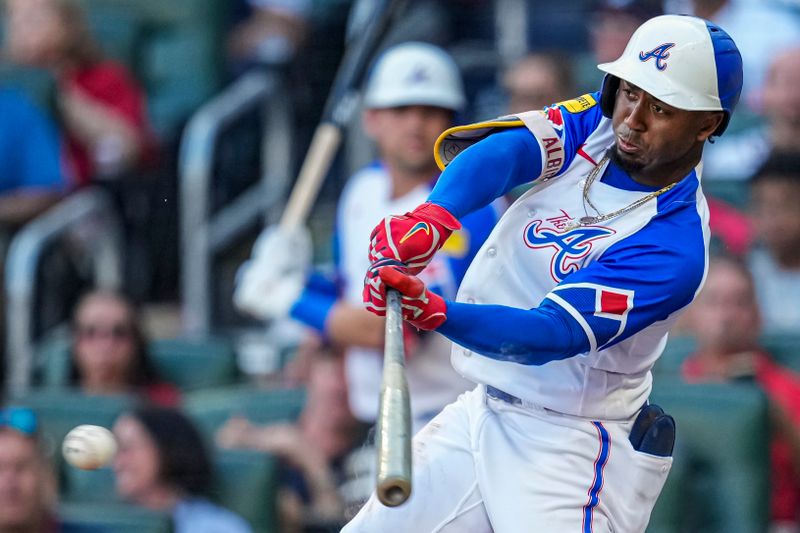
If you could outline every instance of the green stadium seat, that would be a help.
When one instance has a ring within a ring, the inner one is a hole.
[[[704,193],[708,196],[721,200],[740,210],[745,210],[749,202],[749,185],[747,181],[735,180],[713,180],[709,179],[703,181],[702,185]]]
[[[137,53],[146,32],[146,20],[142,13],[136,9],[124,6],[111,6],[99,5],[86,12],[87,22],[93,34],[100,44],[104,54],[134,68],[138,61]]]
[[[663,379],[656,382],[651,400],[662,407],[676,419],[677,431],[674,465],[661,496],[653,512],[647,533],[709,532],[744,533],[765,531],[768,515],[769,483],[769,444],[770,438],[767,400],[756,386],[747,383],[690,385]]]
[[[96,504],[121,503],[116,493],[114,473],[110,465],[96,470],[81,470],[63,462],[61,466],[60,487],[60,494],[62,501],[86,504]]]
[[[148,95],[148,108],[154,128],[160,136],[171,136],[196,108],[213,95],[222,86],[223,72],[223,36],[229,23],[231,3],[213,0],[80,0],[89,13],[96,11],[111,13],[133,14],[140,31],[136,34],[133,66]],[[106,35],[103,45],[111,50],[121,45],[114,39],[128,40],[130,35],[114,33],[114,20],[122,15],[110,16],[111,23],[98,21],[94,28],[100,37]]]
[[[72,389],[62,388],[43,388],[34,390],[24,396],[10,400],[9,405],[27,407],[35,411],[41,420],[43,433],[53,446],[60,447],[61,442],[68,431],[80,424],[89,424],[98,425],[110,428],[118,416],[135,405],[137,398],[127,395],[86,395]]]
[[[217,450],[214,457],[215,469],[215,481],[211,496],[223,506],[235,512],[247,520],[257,533],[277,533],[279,522],[277,510],[277,496],[279,469],[278,460],[270,455],[258,452],[241,450]]]
[[[694,338],[689,336],[670,335],[666,346],[662,354],[656,362],[652,372],[657,381],[661,376],[670,377],[680,377],[681,366],[688,356],[694,352],[697,346]]]
[[[216,337],[206,337],[202,338],[179,338],[155,340],[150,343],[151,356],[160,377],[186,391],[207,387],[215,387],[229,385],[235,382],[238,376],[236,357],[232,343],[224,338]]]
[[[249,385],[238,385],[235,386],[201,390],[185,394],[183,404],[184,408],[197,424],[203,434],[212,442],[215,431],[234,415],[244,416],[255,423],[262,424],[296,420],[302,409],[305,399],[305,391],[301,389],[271,388],[262,388]]]
[[[151,342],[149,348],[153,363],[160,378],[175,385],[185,391],[208,387],[224,386],[234,383],[238,377],[238,371],[234,349],[232,343],[220,337],[180,338],[155,340]],[[47,386],[66,386],[68,381],[70,341],[62,336],[52,338],[42,343],[37,351],[37,358],[41,366],[41,382]]]
[[[762,344],[766,349],[778,363],[796,372],[800,372],[800,334],[783,333],[779,334],[764,334],[761,339]]]
[[[62,524],[61,532],[70,533],[170,533],[172,529],[170,517],[166,515],[135,506],[123,504],[104,504],[68,503],[59,505],[58,513]]]

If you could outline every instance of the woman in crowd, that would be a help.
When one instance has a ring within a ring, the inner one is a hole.
[[[116,481],[116,491],[121,498],[149,509],[169,513],[172,519],[174,533],[249,533],[252,529],[241,517],[213,503],[206,498],[212,479],[212,469],[208,452],[198,431],[188,418],[175,409],[144,407],[122,415],[115,423],[113,429],[119,446],[113,465]]]
[[[56,98],[66,136],[69,161],[79,185],[84,185],[93,179],[114,177],[138,167],[153,155],[153,143],[147,119],[143,90],[123,64],[104,58],[88,28],[81,7],[73,0],[7,0],[6,27],[6,45],[8,54],[12,60],[20,64],[47,69],[53,73],[56,83]]]
[[[94,290],[83,296],[76,307],[72,324],[73,336],[70,377],[71,384],[88,394],[137,394],[153,404],[172,407],[180,402],[180,394],[176,387],[159,380],[148,354],[147,341],[143,333],[136,308],[128,298],[116,291]]]

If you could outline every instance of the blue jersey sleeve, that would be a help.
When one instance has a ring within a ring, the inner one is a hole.
[[[519,126],[512,128],[499,130],[461,152],[444,170],[428,200],[445,208],[459,219],[519,186],[537,179],[543,173],[541,149],[538,142],[527,128]],[[566,170],[583,142],[596,128],[602,117],[598,103],[599,93],[593,93],[545,108],[544,113],[553,129],[564,144],[565,158],[561,171]]]
[[[538,364],[612,346],[688,305],[699,287],[705,273],[705,244],[702,234],[686,235],[677,242],[666,235],[668,227],[653,224],[612,246],[597,260],[571,274],[549,293],[539,307],[527,310],[501,306],[492,306],[447,302],[447,321],[437,330],[458,344],[489,357],[525,364]]]
[[[443,206],[459,219],[480,208],[487,205],[515,187],[533,180],[541,174],[542,164],[540,149],[535,139],[526,128],[517,127],[498,132],[471,146],[458,155],[443,171],[427,201]]]

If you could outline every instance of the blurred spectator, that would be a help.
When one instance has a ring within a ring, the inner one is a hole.
[[[25,408],[8,408],[0,410],[0,533],[51,533],[59,531],[55,513],[57,492],[54,473],[45,455],[39,433],[37,418],[33,411]]]
[[[575,94],[570,58],[564,55],[556,53],[531,53],[524,57],[508,69],[503,78],[503,85],[508,95],[507,113],[511,114],[542,108],[562,100],[564,96]]]
[[[43,113],[27,98],[14,90],[0,88],[0,116],[4,117],[0,125],[0,224],[3,240],[7,240],[11,231],[33,218],[58,201],[67,189],[67,182],[61,167],[60,141],[55,127]]]
[[[311,524],[342,527],[344,520],[344,506],[338,488],[344,481],[343,460],[360,439],[359,424],[349,410],[343,357],[325,354],[312,358],[307,387],[307,401],[297,423],[257,426],[240,417],[230,419],[218,432],[217,441],[220,446],[228,448],[247,448],[275,455],[284,461],[286,467],[283,478],[284,489],[280,493],[279,505],[284,531],[296,532]]]
[[[146,407],[121,415],[112,428],[119,447],[113,463],[117,493],[125,500],[153,510],[171,513],[174,533],[233,533],[250,532],[251,528],[241,517],[213,503],[206,498],[212,481],[212,467],[208,452],[200,434],[187,417],[173,409]]]
[[[684,361],[682,369],[684,379],[689,382],[724,382],[736,380],[754,380],[765,391],[771,406],[771,415],[775,434],[771,448],[771,520],[775,526],[781,526],[780,531],[796,531],[800,524],[800,376],[776,364],[759,343],[760,321],[752,277],[745,265],[729,258],[717,257],[711,259],[705,286],[687,312],[689,318],[686,322],[698,344],[697,352]]]
[[[310,256],[309,237],[270,227],[253,247],[253,259],[243,266],[235,296],[238,307],[260,317],[274,319],[290,315],[322,335],[330,343],[345,350],[350,408],[357,419],[369,425],[376,421],[381,380],[384,319],[365,311],[362,300],[363,278],[370,261],[363,249],[377,220],[389,213],[409,211],[426,199],[439,173],[432,149],[437,136],[451,125],[456,111],[464,106],[465,98],[459,71],[450,56],[440,48],[426,43],[410,42],[390,48],[379,58],[366,86],[362,119],[365,131],[377,144],[380,158],[352,175],[338,201],[335,232],[336,282],[319,275],[308,277],[304,255]],[[410,389],[413,429],[419,429],[469,386],[450,366],[450,341],[439,335],[409,333],[407,374]],[[468,266],[496,221],[496,212],[489,206],[462,219],[463,226],[421,274],[435,291],[453,295]]]
[[[728,203],[707,194],[706,198],[709,210],[709,224],[711,232],[712,249],[718,249],[742,259],[750,250],[754,237],[754,232],[751,221],[746,214]]]
[[[766,123],[721,137],[712,144],[709,144],[704,152],[704,162],[703,175],[705,179],[745,180],[751,178],[766,159],[771,151],[800,151],[800,91],[796,88],[800,87],[800,45],[777,52],[770,62],[762,90],[761,109]],[[749,82],[745,78],[745,86]]]
[[[579,92],[591,92],[599,90],[604,74],[596,68],[597,64],[616,60],[622,53],[631,35],[643,22],[655,16],[663,14],[662,2],[658,0],[596,0],[587,19],[589,26],[591,53],[589,56],[581,58],[581,66],[579,72]]]
[[[228,38],[228,55],[234,70],[238,71],[255,64],[284,64],[289,62],[305,42],[309,29],[309,20],[312,4],[311,0],[246,0],[250,14],[234,28]]]
[[[153,142],[147,121],[143,91],[126,67],[117,62],[104,58],[88,28],[81,8],[75,0],[7,0],[6,33],[8,53],[12,60],[24,65],[46,68],[52,72],[57,82],[57,103],[66,133],[69,158],[79,186],[97,178],[110,178],[136,168],[153,154]]]
[[[733,38],[742,54],[744,73],[744,82],[742,101],[752,112],[759,112],[758,96],[761,90],[767,68],[775,54],[786,48],[798,45],[800,41],[800,19],[796,12],[770,2],[743,0],[691,0],[693,14],[709,20],[723,28]]]
[[[771,156],[757,173],[752,182],[752,215],[758,241],[761,245],[749,255],[749,264],[754,276],[756,291],[765,327],[768,332],[782,331],[795,333],[800,331],[800,246],[800,152],[788,153],[777,153]]]
[[[129,299],[119,293],[102,290],[95,290],[84,295],[76,306],[72,323],[73,335],[70,376],[71,384],[90,394],[117,394],[136,393],[155,405],[173,406],[180,402],[180,396],[177,388],[159,380],[148,354],[148,343],[142,330],[137,310]]]

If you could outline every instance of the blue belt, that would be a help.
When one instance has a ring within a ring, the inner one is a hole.
[[[490,397],[514,405],[520,405],[523,403],[521,399],[503,391],[492,386],[486,385],[486,394]]]

